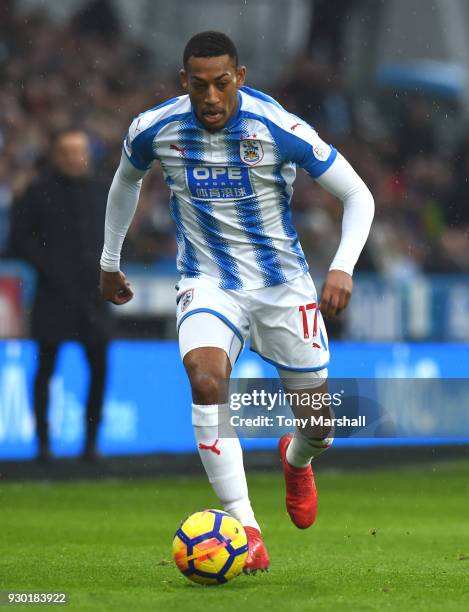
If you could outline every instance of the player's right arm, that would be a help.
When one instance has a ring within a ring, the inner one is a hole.
[[[100,290],[103,297],[107,300],[117,305],[125,304],[132,299],[133,293],[129,283],[120,269],[120,261],[122,246],[129,227],[136,210],[143,178],[153,159],[148,158],[151,147],[145,146],[145,139],[139,138],[138,123],[138,117],[132,124],[125,142],[120,164],[114,176],[109,192],[106,211],[104,245],[100,262]]]
[[[145,172],[134,167],[123,152],[119,166],[114,176],[108,196],[105,221],[105,235],[103,251],[101,257],[100,288],[102,296],[107,300],[118,305],[124,304],[132,299],[133,293],[124,275],[120,270],[120,259],[122,247],[125,237],[136,210],[143,177]]]

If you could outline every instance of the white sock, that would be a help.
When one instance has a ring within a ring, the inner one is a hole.
[[[308,439],[296,430],[294,436],[287,449],[286,456],[288,463],[294,467],[301,468],[307,467],[310,463],[312,459],[318,456],[330,447],[333,441],[333,437],[329,437],[322,439]]]
[[[251,526],[260,530],[249,499],[241,446],[238,438],[233,428],[227,431],[227,423],[222,424],[224,437],[219,437],[219,423],[223,419],[224,407],[217,404],[211,405],[204,405],[192,404],[192,421],[199,454],[211,485],[213,489],[223,506],[224,510],[234,516],[244,526]],[[228,433],[233,437],[225,437]]]

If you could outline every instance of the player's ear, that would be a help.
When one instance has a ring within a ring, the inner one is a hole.
[[[188,87],[188,76],[186,71],[184,70],[186,69],[181,69],[180,72],[180,81],[183,88],[183,89],[187,91]]]
[[[237,87],[241,87],[245,84],[246,76],[246,67],[244,66],[240,66],[237,70]]]

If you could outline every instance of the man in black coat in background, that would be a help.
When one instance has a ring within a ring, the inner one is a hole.
[[[52,140],[50,156],[51,166],[34,180],[20,199],[13,205],[11,240],[11,254],[30,263],[37,271],[37,287],[31,320],[31,336],[38,342],[39,360],[34,386],[34,405],[39,446],[38,460],[50,459],[49,431],[47,413],[49,381],[54,371],[59,346],[65,339],[82,342],[90,368],[90,383],[86,409],[86,441],[83,452],[83,459],[96,460],[96,440],[101,417],[107,365],[107,346],[110,335],[111,316],[108,306],[99,295],[96,262],[99,258],[103,239],[102,233],[108,189],[96,180],[91,174],[90,142],[86,133],[79,129],[69,129],[58,133]]]

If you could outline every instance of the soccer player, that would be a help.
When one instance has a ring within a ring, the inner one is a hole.
[[[137,205],[142,178],[155,161],[159,161],[171,192],[170,205],[176,228],[178,247],[177,265],[182,278],[177,289],[177,323],[180,351],[192,388],[192,420],[200,456],[210,482],[223,507],[243,524],[248,535],[249,551],[244,571],[267,570],[270,561],[249,499],[240,443],[237,437],[218,437],[221,383],[227,379],[248,335],[254,352],[277,367],[280,377],[288,382],[288,389],[324,389],[329,357],[327,336],[322,316],[333,317],[347,306],[352,290],[352,272],[369,233],[374,211],[373,196],[351,166],[333,147],[323,142],[313,128],[287,111],[268,95],[245,86],[246,68],[238,65],[238,53],[231,39],[219,32],[204,32],[193,36],[184,49],[181,83],[187,93],[140,114],[132,123],[124,144],[123,156],[110,188],[105,225],[105,242],[101,260],[101,290],[104,297],[117,305],[132,300],[133,292],[120,268],[121,247]],[[326,278],[320,303],[291,219],[290,202],[297,165],[305,170],[324,188],[342,200],[344,208],[341,241]],[[317,497],[310,461],[331,444],[326,432],[321,438],[311,438],[298,431],[281,439],[279,446],[286,484],[286,507],[294,524],[300,528],[309,527],[315,520]]]

